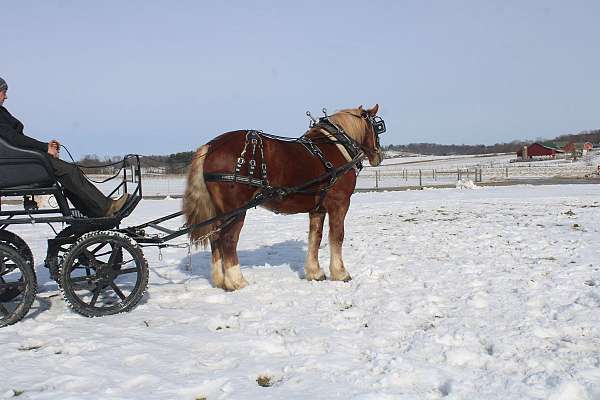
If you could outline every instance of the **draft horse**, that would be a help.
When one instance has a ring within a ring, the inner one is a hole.
[[[248,205],[252,202],[272,211],[286,214],[309,213],[308,250],[304,267],[306,279],[319,281],[327,278],[319,264],[318,256],[325,216],[329,215],[330,280],[347,281],[351,279],[342,259],[342,246],[344,238],[344,221],[355,186],[362,159],[367,158],[372,166],[378,166],[383,158],[378,135],[386,131],[384,121],[377,116],[378,104],[370,109],[356,108],[343,110],[315,121],[304,135],[294,140],[259,132],[242,130],[225,133],[199,148],[195,154],[189,171],[183,206],[192,241],[205,247],[210,240],[212,255],[212,285],[230,291],[243,288],[248,284],[241,272],[236,248]],[[204,221],[220,216],[231,214],[235,214],[209,226],[193,227]]]

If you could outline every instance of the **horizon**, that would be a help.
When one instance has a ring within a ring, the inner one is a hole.
[[[3,56],[0,60],[0,75],[9,82],[9,98],[4,106],[25,124],[27,134],[41,140],[59,139],[78,159],[87,154],[171,154],[195,149],[223,132],[239,129],[256,129],[283,136],[298,137],[307,129],[306,109],[317,115],[322,107],[333,110],[378,103],[388,128],[381,144],[423,143],[488,145],[577,133],[600,127],[600,77],[596,70],[600,57],[593,49],[597,47],[597,18],[600,14],[600,3],[584,1],[475,2],[434,3],[374,1],[368,5],[355,1],[284,3],[261,1],[252,4],[236,1],[212,4],[183,1],[172,4],[162,1],[101,2],[31,1],[6,4],[2,12],[11,16],[2,23]]]

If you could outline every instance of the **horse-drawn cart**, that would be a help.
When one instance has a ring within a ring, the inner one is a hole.
[[[0,138],[0,199],[4,200],[0,213],[0,327],[15,323],[26,315],[34,300],[37,290],[37,284],[32,251],[24,240],[7,228],[22,224],[48,224],[59,223],[66,227],[49,240],[45,263],[51,277],[57,281],[65,298],[75,311],[87,316],[100,316],[126,311],[134,307],[142,298],[148,282],[148,267],[140,246],[118,229],[121,220],[131,213],[141,199],[142,191],[139,156],[128,156],[123,159],[118,172],[113,178],[121,178],[111,195],[118,192],[130,194],[127,202],[121,210],[112,217],[88,218],[69,206],[63,190],[53,174],[53,170],[45,156],[37,152],[14,147]],[[52,195],[56,201],[56,208],[39,208],[34,197],[41,195]],[[6,205],[11,199],[22,199],[22,207]]]
[[[25,316],[35,300],[37,284],[32,251],[24,240],[7,228],[21,224],[49,224],[57,235],[48,241],[45,263],[51,278],[57,282],[64,298],[74,311],[89,317],[104,316],[131,310],[142,299],[148,284],[149,270],[141,247],[148,246],[166,247],[169,240],[191,233],[192,240],[202,240],[210,237],[214,260],[225,254],[224,264],[213,265],[213,285],[229,290],[240,289],[243,278],[231,285],[228,276],[233,269],[226,263],[237,258],[233,246],[233,256],[228,257],[232,241],[236,241],[244,214],[249,209],[262,204],[275,211],[282,200],[302,198],[297,212],[311,212],[323,220],[325,212],[343,211],[340,218],[329,218],[342,223],[356,181],[354,177],[347,179],[343,190],[326,200],[327,193],[337,187],[350,170],[360,170],[360,163],[366,154],[370,161],[380,162],[379,135],[385,131],[383,120],[376,116],[377,106],[370,110],[359,109],[339,113],[361,127],[353,137],[331,122],[327,116],[312,125],[309,133],[298,139],[283,138],[256,131],[229,132],[229,136],[222,135],[220,141],[228,140],[235,146],[231,153],[234,169],[233,174],[205,170],[200,179],[231,188],[237,183],[241,184],[243,197],[235,205],[203,218],[188,219],[188,225],[176,230],[168,229],[160,224],[181,216],[184,212],[177,212],[136,226],[120,228],[121,221],[133,211],[142,197],[142,181],[139,155],[129,155],[118,163],[118,172],[101,183],[118,179],[118,183],[110,194],[129,194],[127,202],[114,216],[91,218],[70,207],[62,187],[55,177],[47,157],[37,152],[14,147],[0,138],[0,199],[22,199],[22,207],[0,205],[0,327],[15,323]],[[278,176],[290,170],[281,169],[267,178],[267,157],[263,150],[263,139],[265,146],[289,148],[307,157],[299,179],[286,180]],[[51,195],[56,199],[56,208],[39,208],[34,196]],[[307,273],[307,279],[324,279],[324,273],[317,267]],[[253,177],[254,165],[262,165],[260,178]],[[347,280],[351,277],[346,273],[331,277],[338,280]],[[64,228],[57,232],[52,224],[62,224]],[[200,228],[209,231],[202,236],[196,234]],[[240,155],[234,157],[238,145],[243,149]],[[227,229],[235,240],[223,235]],[[341,251],[341,239],[337,238],[337,244]],[[196,161],[205,156],[197,154]]]

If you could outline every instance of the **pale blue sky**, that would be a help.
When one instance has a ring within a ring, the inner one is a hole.
[[[193,149],[226,130],[256,129],[287,136],[298,136],[307,128],[306,110],[337,109],[379,103],[388,127],[383,143],[435,142],[442,143],[488,144],[526,138],[546,137],[600,127],[600,1],[291,1],[45,1],[2,1],[0,31],[0,74],[10,85],[7,108],[25,123],[28,134],[42,139],[59,138],[77,154],[96,153],[100,155],[128,153],[162,154]]]

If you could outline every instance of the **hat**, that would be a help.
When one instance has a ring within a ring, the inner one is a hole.
[[[6,91],[8,88],[8,86],[6,82],[3,78],[0,77],[0,91]]]

